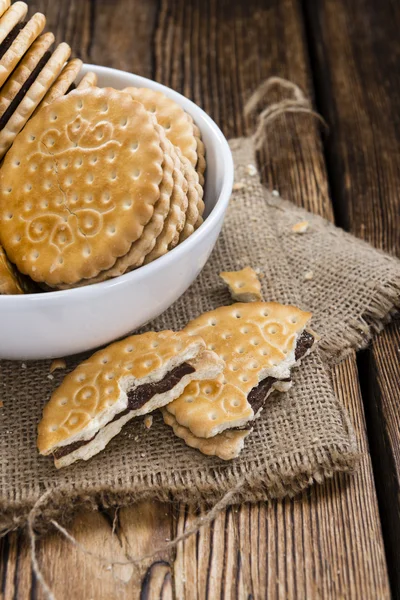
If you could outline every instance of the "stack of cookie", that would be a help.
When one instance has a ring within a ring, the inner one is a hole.
[[[25,125],[30,117],[39,107],[50,103],[57,97],[66,93],[80,72],[82,62],[77,59],[67,62],[72,52],[67,43],[61,43],[53,51],[54,36],[51,32],[42,33],[47,20],[43,14],[37,13],[30,18],[26,18],[28,9],[27,4],[19,1],[10,6],[10,0],[0,0],[0,159],[2,159],[17,135]]]
[[[98,352],[67,376],[46,405],[39,428],[38,447],[41,454],[54,456],[56,468],[69,465],[78,460],[87,460],[105,448],[106,444],[133,418],[161,409],[165,423],[188,445],[206,454],[229,460],[238,456],[244,446],[244,442],[264,408],[268,397],[274,391],[285,392],[291,387],[291,371],[311,350],[317,337],[308,327],[312,315],[296,307],[270,302],[251,301],[222,307],[202,315],[193,321],[181,332],[152,332],[129,337]],[[251,269],[236,273],[224,273],[224,280],[228,276],[231,293],[237,288],[254,288],[256,275]]]
[[[0,294],[12,294],[71,288],[100,282],[139,267],[160,257],[191,235],[202,224],[205,153],[199,130],[190,116],[175,102],[163,94],[144,88],[127,88],[122,91],[96,88],[97,78],[94,73],[87,73],[76,87],[75,81],[83,64],[77,58],[67,62],[71,52],[68,44],[61,43],[52,53],[53,33],[42,33],[45,23],[45,16],[37,12],[28,22],[23,22],[27,12],[26,3],[0,0],[0,159],[4,158],[0,173]]]
[[[0,241],[9,260],[19,273],[38,283],[42,289],[63,289],[96,283],[117,276],[155,260],[189,237],[202,222],[203,211],[204,149],[197,127],[181,107],[161,93],[137,88],[120,90],[96,88],[87,76],[77,89],[41,108],[17,137],[5,158],[0,174]]]

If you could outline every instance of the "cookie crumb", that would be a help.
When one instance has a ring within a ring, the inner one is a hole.
[[[24,363],[22,363],[21,366],[22,369],[26,369],[27,367],[28,366]]]
[[[53,373],[55,370],[60,369],[65,369],[66,367],[66,363],[64,359],[54,359],[50,366],[50,373]]]
[[[271,191],[272,196],[277,197],[281,196],[280,195],[278,190],[274,189],[273,188],[272,193]]]
[[[309,271],[304,274],[304,280],[312,280],[313,278],[313,271]]]
[[[54,378],[55,377],[51,374],[48,374],[47,377],[49,380],[53,380]]]
[[[146,456],[145,452],[142,452],[141,455],[141,457],[145,457]]]
[[[246,168],[246,172],[251,176],[255,176],[257,174],[257,170],[254,164],[248,164]]]
[[[3,401],[1,399],[0,401],[0,407],[1,409],[4,405]]]
[[[300,233],[300,234],[304,233],[308,230],[309,226],[309,222],[307,221],[301,221],[303,222],[299,222],[294,225],[293,224],[292,231],[295,233]]]
[[[234,184],[232,189],[234,190],[232,191],[239,191],[243,189],[244,189],[245,185],[243,182],[238,182]]]
[[[153,423],[153,416],[151,415],[147,415],[144,420],[144,424],[146,428],[146,429],[150,429]]]

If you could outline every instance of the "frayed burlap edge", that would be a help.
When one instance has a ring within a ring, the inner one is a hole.
[[[128,506],[148,499],[169,502],[184,502],[196,507],[224,502],[224,496],[230,494],[229,502],[224,506],[245,502],[253,502],[292,497],[314,483],[320,484],[338,472],[353,472],[360,457],[357,447],[354,431],[344,410],[342,410],[342,417],[349,436],[349,444],[338,444],[332,447],[324,446],[280,457],[279,461],[266,465],[260,464],[249,473],[243,466],[234,471],[229,475],[218,470],[206,475],[200,471],[196,474],[199,483],[194,488],[192,477],[189,485],[189,474],[177,474],[173,482],[159,472],[135,482],[135,492],[131,488],[115,486],[112,494],[101,487],[81,490],[68,488],[69,506],[63,506],[63,511],[60,516],[60,506],[65,504],[65,490],[59,488],[50,492],[44,489],[43,494],[34,505],[40,505],[40,510],[35,521],[35,528],[44,534],[51,526],[51,520],[57,516],[63,522],[70,520],[77,507],[96,510],[98,505],[107,508]],[[0,506],[0,538],[13,530],[25,527],[27,523],[34,506],[26,503],[4,508]],[[292,473],[294,469],[298,474],[294,480]],[[214,491],[218,485],[218,494]],[[231,495],[233,488],[235,493]]]
[[[330,332],[329,337],[322,337],[318,345],[324,361],[327,367],[340,363],[355,351],[365,349],[371,342],[374,336],[382,331],[386,325],[392,321],[395,316],[399,314],[400,304],[400,275],[384,285],[376,285],[372,292],[373,298],[365,312],[353,321],[350,326],[341,330],[340,335]],[[273,197],[266,191],[266,203],[277,210],[297,214],[300,219],[306,220],[310,217],[310,213],[301,207],[296,207],[290,202],[281,198]],[[329,227],[329,235],[335,235],[341,238],[345,236],[352,239],[351,235],[340,229],[336,229],[332,223],[316,215],[312,214],[313,221],[319,221]],[[353,239],[358,245],[365,245],[366,249],[370,250],[370,244],[358,238]],[[387,258],[397,259],[376,248],[376,252]]]

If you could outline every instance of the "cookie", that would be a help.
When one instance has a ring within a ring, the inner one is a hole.
[[[63,69],[57,79],[46,94],[36,110],[37,111],[55,101],[56,99],[65,95],[78,76],[83,64],[80,59],[75,58],[69,61]]]
[[[51,55],[40,71],[13,113],[9,117],[0,131],[0,158],[3,157],[14,141],[17,135],[23,128],[34,111],[61,71],[65,62],[69,57],[71,50],[67,43],[61,43]]]
[[[238,303],[231,306],[225,306],[204,314],[188,324],[184,332],[195,335],[201,335],[210,350],[216,352],[225,363],[224,372],[213,381],[192,382],[178,399],[168,405],[167,410],[174,415],[178,423],[189,429],[196,437],[208,438],[234,427],[242,427],[259,415],[267,396],[278,384],[281,389],[286,389],[290,383],[290,371],[300,358],[306,354],[314,343],[314,337],[304,330],[311,317],[311,313],[305,312],[293,306],[287,306],[273,302],[266,303],[259,302],[246,304]]]
[[[38,450],[43,455],[54,454],[56,467],[66,466],[79,459],[86,460],[103,449],[128,420],[151,412],[162,407],[181,394],[185,387],[194,379],[213,378],[221,372],[224,363],[212,352],[205,349],[205,342],[198,336],[164,331],[159,333],[151,332],[133,336],[115,343],[96,353],[70,373],[52,395],[43,412],[43,417],[38,427]]]
[[[219,275],[227,285],[233,299],[239,302],[254,302],[262,300],[261,289],[261,285],[256,272],[250,267],[245,267],[244,269],[234,272],[221,272]]]
[[[50,56],[49,49],[54,41],[54,35],[51,33],[47,33],[38,37],[19,63],[0,91],[0,131],[5,126],[8,120],[15,110],[36,78],[39,73],[46,63]]]
[[[97,84],[98,78],[96,73],[92,72],[87,72],[83,77],[77,86],[77,89],[81,90],[84,89],[97,86]]]
[[[187,183],[181,171],[181,164],[178,156],[171,142],[170,145],[170,152],[174,162],[173,177],[173,190],[171,195],[170,208],[161,232],[157,238],[153,250],[146,255],[143,264],[147,264],[165,254],[176,246],[179,241],[179,237],[184,225],[186,212],[188,204],[187,191]]]
[[[0,62],[0,87],[3,85],[18,63],[25,53],[40,34],[44,28],[46,21],[45,15],[37,13],[19,30],[17,35],[9,47],[1,57]],[[14,28],[18,28],[18,24]]]
[[[142,103],[148,111],[154,114],[158,122],[165,130],[167,137],[173,144],[179,148],[182,153],[189,161],[193,167],[196,167],[197,161],[197,143],[194,135],[193,126],[193,122],[188,119],[187,113],[173,100],[161,92],[156,91],[146,88],[141,88],[129,87],[124,90],[129,93],[134,99]]]
[[[204,454],[210,456],[216,456],[224,460],[229,460],[238,457],[244,446],[244,440],[250,434],[250,429],[240,430],[228,430],[208,439],[196,437],[191,431],[177,422],[174,416],[165,409],[161,409],[162,411],[164,422],[172,428],[175,436],[180,438],[189,446],[198,450]]]
[[[85,90],[75,90],[41,110],[27,125],[7,154],[0,173],[0,239],[10,259],[22,273],[28,274],[33,280],[53,286],[60,284],[72,284],[95,276],[114,265],[117,258],[126,254],[133,242],[140,238],[144,228],[151,218],[160,193],[159,185],[162,179],[163,152],[151,117],[140,103],[134,101],[128,94],[108,88],[102,89],[92,87]]]
[[[0,57],[2,57],[10,46],[13,40],[15,39],[23,25],[16,27],[27,14],[28,8],[27,4],[23,2],[16,2],[9,8],[3,11],[3,9],[11,4],[8,0],[2,0],[1,6],[0,31]]]
[[[2,247],[0,245],[0,295],[6,295],[23,294],[24,290],[22,288],[18,278],[11,264],[8,260]]]
[[[191,116],[187,113],[188,118],[192,122],[193,126],[193,131],[196,142],[197,162],[195,166],[199,178],[199,182],[202,187],[204,186],[205,180],[204,176],[206,168],[205,147],[201,137],[200,129],[198,127],[194,122]]]
[[[96,277],[85,282],[81,282],[80,285],[97,283],[113,277],[119,276],[129,271],[142,265],[147,254],[152,251],[156,243],[157,238],[163,229],[164,223],[168,215],[174,186],[173,172],[174,168],[174,161],[172,151],[172,145],[166,137],[164,131],[159,125],[155,124],[156,129],[160,136],[160,144],[161,148],[164,153],[163,167],[163,178],[160,184],[160,197],[155,206],[152,218],[146,226],[141,236],[137,241],[133,243],[130,249],[125,256],[118,258],[114,266],[110,269],[101,273]]]
[[[198,176],[194,168],[190,163],[187,158],[183,156],[181,152],[177,149],[178,156],[181,162],[181,169],[187,182],[188,191],[187,192],[188,204],[185,217],[185,222],[179,238],[179,243],[187,239],[202,222],[202,215],[204,210],[203,193],[203,189],[200,185]]]
[[[3,15],[10,6],[10,0],[0,0],[0,17]]]

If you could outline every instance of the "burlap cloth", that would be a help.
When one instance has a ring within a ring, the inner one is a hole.
[[[399,299],[400,285],[400,262],[374,249],[321,219],[269,194],[248,166],[256,163],[251,139],[238,139],[231,142],[235,165],[235,180],[244,184],[242,189],[234,191],[221,236],[206,267],[187,293],[148,327],[158,330],[166,328],[178,329],[201,313],[231,301],[217,274],[223,270],[236,270],[248,265],[259,268],[265,276],[262,280],[264,298],[298,305],[314,313],[313,327],[321,336],[320,348],[305,360],[294,376],[294,386],[289,393],[272,395],[238,459],[227,463],[189,448],[156,415],[151,430],[145,429],[142,419],[132,420],[103,452],[91,460],[57,471],[50,458],[40,457],[36,450],[36,428],[44,404],[66,372],[56,371],[53,380],[48,378],[50,361],[26,363],[3,361],[0,365],[0,394],[4,405],[0,412],[0,527],[3,532],[24,525],[31,509],[46,491],[45,499],[36,506],[37,516],[44,521],[70,513],[72,509],[85,504],[126,505],[140,499],[181,500],[188,502],[215,502],[234,487],[228,502],[251,501],[295,494],[315,481],[320,482],[338,471],[349,471],[354,468],[358,453],[354,432],[345,412],[335,397],[329,378],[329,363],[342,359],[351,349],[363,347],[389,317]],[[302,235],[291,232],[292,226],[303,219],[309,222],[309,230]],[[67,359],[68,369],[72,369],[83,357]],[[305,273],[311,273],[313,279],[305,279]]]

